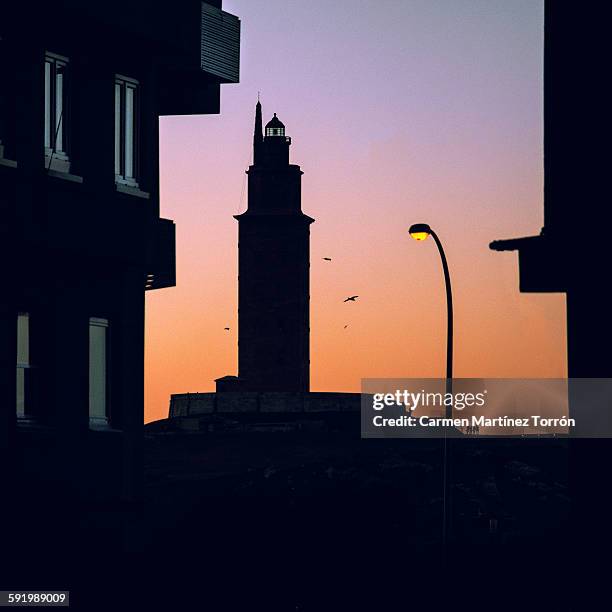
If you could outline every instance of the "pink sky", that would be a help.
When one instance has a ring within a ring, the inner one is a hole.
[[[214,377],[237,373],[237,224],[232,215],[246,208],[245,170],[250,162],[254,106],[260,90],[265,122],[276,111],[293,139],[291,158],[304,170],[302,208],[317,220],[311,227],[311,378],[313,390],[358,391],[362,377],[444,376],[445,300],[440,262],[433,242],[414,243],[405,231],[414,222],[427,222],[436,229],[447,250],[455,297],[455,377],[565,377],[564,296],[519,294],[517,254],[489,251],[490,240],[538,233],[542,224],[542,78],[543,2],[532,0],[437,0],[304,2],[227,0],[223,7],[242,19],[241,84],[222,86],[221,115],[165,118],[161,120],[161,214],[177,222],[177,287],[147,293],[146,421],[166,417],[170,394],[214,390]],[[356,304],[341,302],[350,293],[362,296]]]

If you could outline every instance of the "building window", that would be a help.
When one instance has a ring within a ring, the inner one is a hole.
[[[8,108],[8,97],[6,91],[7,87],[3,87],[0,91],[0,159],[4,158],[5,145],[3,143],[3,138],[6,139],[5,131],[6,131]],[[5,44],[0,36],[0,69],[4,75],[6,74],[7,64],[5,57],[6,54],[5,49]]]
[[[17,318],[17,367],[16,374],[17,378],[16,393],[16,414],[18,418],[24,418],[27,413],[27,404],[29,399],[26,392],[27,386],[26,373],[30,368],[30,341],[29,334],[30,322],[28,313],[18,313]]]
[[[99,318],[90,318],[89,323],[89,419],[91,425],[108,425],[108,329],[109,325],[108,320]]]
[[[3,76],[3,83],[0,87],[0,165],[15,166],[15,146],[15,103],[17,95],[17,88],[15,85],[15,68],[14,64],[8,56],[6,42],[0,36],[0,71]]]
[[[139,114],[138,110],[139,102],[139,84],[136,80],[123,76],[117,75],[115,81],[115,174],[117,182],[132,186],[138,187],[138,132]]]
[[[68,153],[68,116],[67,100],[68,80],[68,58],[48,52],[45,55],[45,71],[44,75],[45,83],[44,118],[44,139],[45,161],[47,169],[69,172],[70,168]]]
[[[3,143],[3,138],[6,139],[6,135],[5,134],[6,130],[7,100],[4,91],[0,91],[0,159],[3,159],[5,156],[5,146]]]

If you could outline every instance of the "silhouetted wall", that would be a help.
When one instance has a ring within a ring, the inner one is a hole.
[[[539,235],[522,238],[494,241],[490,247],[496,250],[515,250],[519,252],[520,290],[524,292],[561,292],[567,294],[567,323],[568,373],[570,377],[612,377],[612,321],[608,304],[610,257],[608,236],[612,212],[606,198],[608,191],[608,156],[598,149],[609,134],[609,97],[600,93],[595,85],[606,71],[609,47],[608,36],[600,31],[604,19],[603,8],[582,8],[570,3],[547,1],[545,7],[544,90],[544,225]]]
[[[218,112],[220,78],[202,70],[202,2],[191,0],[159,6],[143,1],[89,4],[66,0],[52,3],[39,1],[0,7],[0,62],[4,82],[0,98],[0,254],[3,269],[0,308],[0,447],[3,459],[0,483],[19,482],[20,493],[11,499],[25,509],[41,486],[61,482],[66,494],[55,499],[60,514],[76,499],[132,500],[139,497],[142,483],[142,445],[144,410],[144,292],[175,285],[175,235],[173,222],[159,217],[159,117],[165,113]],[[121,74],[137,82],[133,115],[134,182],[122,181],[116,174],[116,128],[122,139],[128,132],[128,120],[117,116],[116,77]],[[107,422],[96,422],[90,413],[90,318],[107,321],[105,402]],[[25,413],[17,414],[16,362],[18,313],[29,314],[29,364],[25,364]],[[58,164],[59,150],[45,151],[45,117],[60,98],[64,109],[57,115],[69,163]],[[44,67],[49,53],[67,58],[61,94],[50,93]],[[230,20],[235,29],[237,19],[217,11],[221,3],[214,0],[213,17]],[[235,62],[229,68],[237,75]]]
[[[330,412],[360,412],[362,395],[357,393],[313,392],[306,393],[296,392],[227,392],[225,393],[201,393],[173,394],[170,401],[169,418],[175,418],[210,414],[253,413],[277,413],[275,414]]]

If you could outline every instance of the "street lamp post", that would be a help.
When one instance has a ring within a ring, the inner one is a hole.
[[[444,275],[447,303],[447,343],[446,366],[446,393],[452,393],[453,359],[453,307],[450,275],[446,257],[440,240],[436,233],[426,224],[420,223],[411,225],[409,232],[416,241],[424,241],[431,234],[437,246],[440,256]],[[446,506],[450,504],[450,495],[451,491],[450,484],[451,455],[450,442],[445,434],[443,442],[443,526],[442,541],[445,546],[450,530],[450,509]],[[445,414],[447,418],[452,418],[452,404],[448,403],[445,407]]]
[[[431,229],[429,225],[425,224],[413,224],[409,230],[410,235],[417,241],[424,241],[430,234],[437,246],[440,256],[443,269],[445,283],[447,303],[447,336],[446,367],[446,392],[452,392],[453,362],[453,305],[451,284],[449,271],[446,256],[440,240],[435,231]],[[452,414],[452,406],[446,406],[446,416],[450,418]]]

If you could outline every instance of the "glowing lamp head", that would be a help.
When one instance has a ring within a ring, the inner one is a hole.
[[[409,228],[409,232],[412,238],[418,241],[424,241],[431,233],[431,229],[429,225],[420,223],[418,224],[414,224]]]

